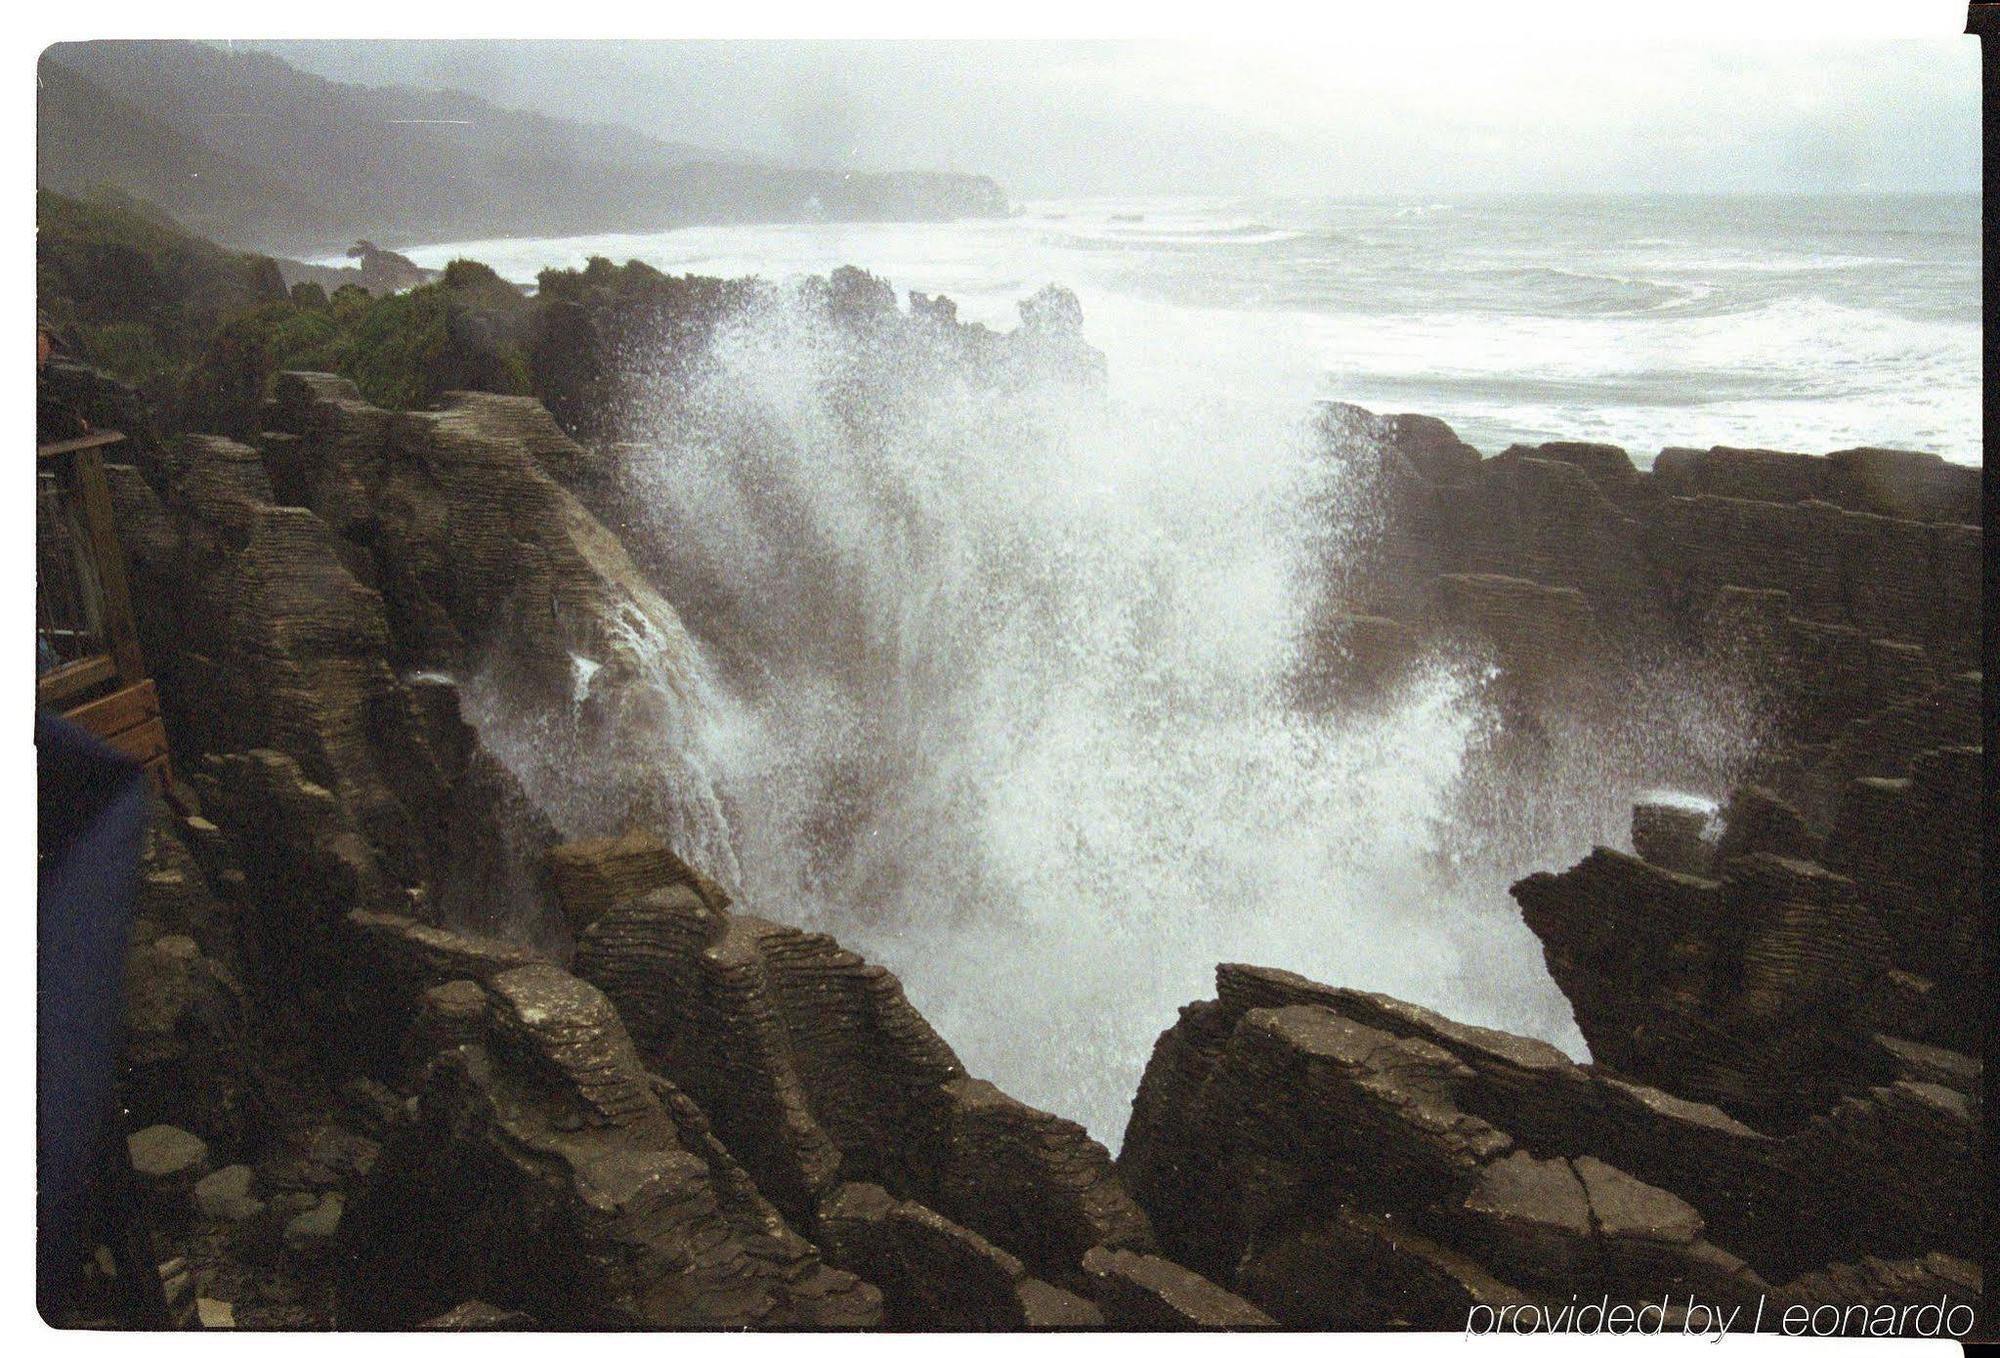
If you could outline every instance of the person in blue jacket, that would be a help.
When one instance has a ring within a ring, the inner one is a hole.
[[[55,1324],[73,1296],[93,1245],[105,1239],[105,1221],[131,1217],[124,1129],[115,1104],[123,1024],[123,978],[148,807],[145,775],[138,765],[64,720],[38,711],[34,722],[38,762],[37,1128],[37,1303],[43,1318]],[[157,1293],[158,1276],[124,1279],[129,1297]]]

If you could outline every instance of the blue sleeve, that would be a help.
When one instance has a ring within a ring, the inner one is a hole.
[[[69,723],[37,712],[35,733],[38,761],[37,1164],[38,1281],[46,1288],[81,1255],[90,1174],[104,1137],[119,1126],[111,1116],[123,1024],[123,978],[148,807],[145,775],[138,765]]]

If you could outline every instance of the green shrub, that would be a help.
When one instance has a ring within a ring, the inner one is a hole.
[[[481,308],[462,304],[449,281],[440,281],[377,301],[356,328],[344,369],[367,399],[386,408],[405,409],[430,404],[444,391],[466,389],[525,395],[530,389],[527,365],[505,319]]]
[[[351,329],[374,306],[374,300],[368,290],[357,284],[347,283],[337,288],[330,298],[330,308],[337,323],[344,328]]]
[[[266,341],[266,358],[270,371],[295,370],[337,372],[344,366],[351,339],[328,309],[297,309],[293,315],[278,318]]]
[[[487,264],[467,259],[457,259],[448,263],[440,280],[444,287],[463,303],[479,308],[502,312],[518,311],[528,305],[528,301],[519,288],[503,279]]]
[[[380,300],[360,319],[349,354],[347,370],[366,399],[385,408],[404,409],[421,404],[430,390],[430,376],[439,365],[448,345],[448,302],[436,288],[427,286]]]
[[[290,302],[274,302],[237,314],[216,328],[203,352],[189,368],[183,385],[181,406],[183,419],[189,428],[225,433],[240,438],[256,433],[257,414],[271,371],[272,339],[280,327],[298,314]]]
[[[150,390],[171,379],[178,366],[150,325],[136,321],[120,321],[96,326],[81,326],[77,330],[86,360],[122,381]]]

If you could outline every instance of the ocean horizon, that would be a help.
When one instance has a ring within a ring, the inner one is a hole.
[[[690,226],[661,231],[434,243],[407,252],[426,267],[469,256],[526,285],[542,268],[579,266],[593,255],[639,260],[672,273],[781,278],[855,264],[907,290],[950,296],[962,317],[1009,329],[1019,301],[1051,281],[1078,293],[1089,338],[1109,355],[1113,392],[1159,383],[1185,392],[1261,390],[1265,399],[1300,407],[1324,398],[1441,417],[1482,450],[1561,439],[1617,443],[1643,467],[1664,447],[1748,446],[1814,453],[1867,445],[1931,452],[1966,465],[1981,461],[1978,194],[1722,194],[1463,194],[1368,198],[1135,196],[1027,199],[1011,217],[939,223],[830,223]]]

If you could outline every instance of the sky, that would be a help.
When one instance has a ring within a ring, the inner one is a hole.
[[[1281,40],[993,41],[299,41],[254,43],[333,79],[466,89],[505,105],[634,127],[724,154],[870,169],[951,169],[991,174],[1015,197],[1174,192],[1321,194],[1630,191],[1976,191],[1980,156],[1978,40],[1946,30],[1927,37],[1846,36],[1805,42],[1723,35],[1591,38],[1543,34],[1456,41],[1402,31]]]

